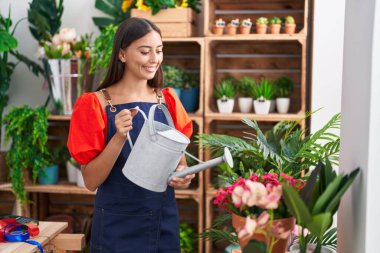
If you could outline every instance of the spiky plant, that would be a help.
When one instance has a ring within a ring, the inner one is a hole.
[[[293,91],[293,82],[290,78],[286,76],[282,76],[275,80],[274,84],[277,98],[278,97],[289,97]]]
[[[301,172],[317,165],[318,161],[328,159],[334,164],[338,164],[340,143],[340,137],[332,131],[340,128],[340,114],[336,114],[319,130],[312,134],[307,134],[306,130],[298,129],[299,121],[285,121],[277,123],[273,128],[264,133],[260,129],[256,121],[245,118],[242,121],[254,131],[250,132],[245,132],[246,136],[244,138],[240,138],[227,135],[213,134],[201,134],[197,136],[197,140],[203,148],[209,149],[217,155],[222,154],[224,147],[228,147],[233,155],[235,167],[233,169],[237,175],[241,175],[242,173],[238,166],[242,163],[245,171],[249,170],[266,172],[273,171],[277,173],[283,172],[299,178]],[[226,174],[226,179],[233,182],[236,178],[230,174]]]
[[[260,83],[255,86],[253,90],[253,97],[256,99],[264,98],[266,100],[271,100],[275,95],[275,89],[272,81],[266,78],[263,78],[260,82]]]
[[[232,79],[225,79],[215,86],[214,90],[214,94],[217,99],[233,99],[235,96],[236,92],[233,83]]]

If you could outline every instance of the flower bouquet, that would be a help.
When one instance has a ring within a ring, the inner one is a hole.
[[[295,223],[295,218],[291,216],[282,198],[282,183],[286,183],[292,186],[295,191],[299,191],[305,184],[304,180],[294,178],[285,174],[267,173],[261,176],[254,174],[247,179],[239,178],[230,186],[218,190],[214,203],[220,208],[225,210],[231,214],[232,224],[237,234],[238,242],[243,250],[250,250],[258,248],[266,249],[261,252],[275,252],[282,253],[286,251],[290,235]]]

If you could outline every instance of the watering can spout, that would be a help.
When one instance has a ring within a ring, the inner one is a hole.
[[[231,154],[228,148],[226,147],[225,146],[223,156],[218,157],[208,161],[189,167],[185,168],[184,170],[171,173],[171,174],[168,179],[169,183],[174,177],[178,177],[182,178],[186,176],[187,175],[196,173],[218,165],[222,163],[226,163],[231,167],[233,167],[233,159]]]

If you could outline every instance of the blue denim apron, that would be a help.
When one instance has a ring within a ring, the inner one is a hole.
[[[120,154],[108,177],[98,189],[96,196],[91,235],[91,253],[180,253],[178,210],[175,198],[175,193],[173,188],[169,186],[165,192],[154,192],[143,188],[133,183],[123,175],[122,170],[131,150],[127,140]],[[107,144],[117,130],[114,123],[115,115],[123,109],[128,109],[138,106],[148,115],[150,107],[156,103],[142,102],[131,103],[116,105],[116,112],[111,112],[108,104],[106,108],[108,123]],[[140,112],[133,119],[133,130],[129,133],[134,144],[144,123],[144,119]],[[155,120],[167,124],[164,114],[161,110],[156,110],[155,115]],[[150,159],[148,156],[143,159]]]

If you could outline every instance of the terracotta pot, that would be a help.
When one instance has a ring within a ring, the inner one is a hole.
[[[295,33],[296,25],[297,24],[285,24],[285,33],[288,34],[293,34]]]
[[[212,30],[213,34],[219,35],[223,35],[224,29],[224,27],[219,27],[215,25],[213,25]]]
[[[281,26],[281,24],[271,24],[270,27],[271,34],[280,34]]]
[[[229,35],[235,35],[237,32],[237,27],[230,24],[227,24],[226,29],[226,33]]]
[[[257,34],[266,34],[267,32],[267,25],[265,24],[256,24],[256,28]]]
[[[285,231],[292,230],[293,230],[296,221],[294,217],[288,217],[290,218],[278,219],[273,221],[273,225],[274,225],[281,223],[283,228],[284,226]],[[272,253],[285,253],[287,249],[289,237],[285,239],[281,239],[276,242],[273,247]],[[237,233],[239,231],[245,226],[246,218],[246,217],[239,216],[235,214],[232,214],[232,225],[235,229]],[[248,244],[250,240],[254,239],[258,241],[262,241],[266,243],[267,239],[263,235],[259,234],[253,234],[250,238],[239,239],[239,243],[242,250],[247,244]]]
[[[239,30],[240,34],[250,34],[251,27],[241,26],[240,25]]]

